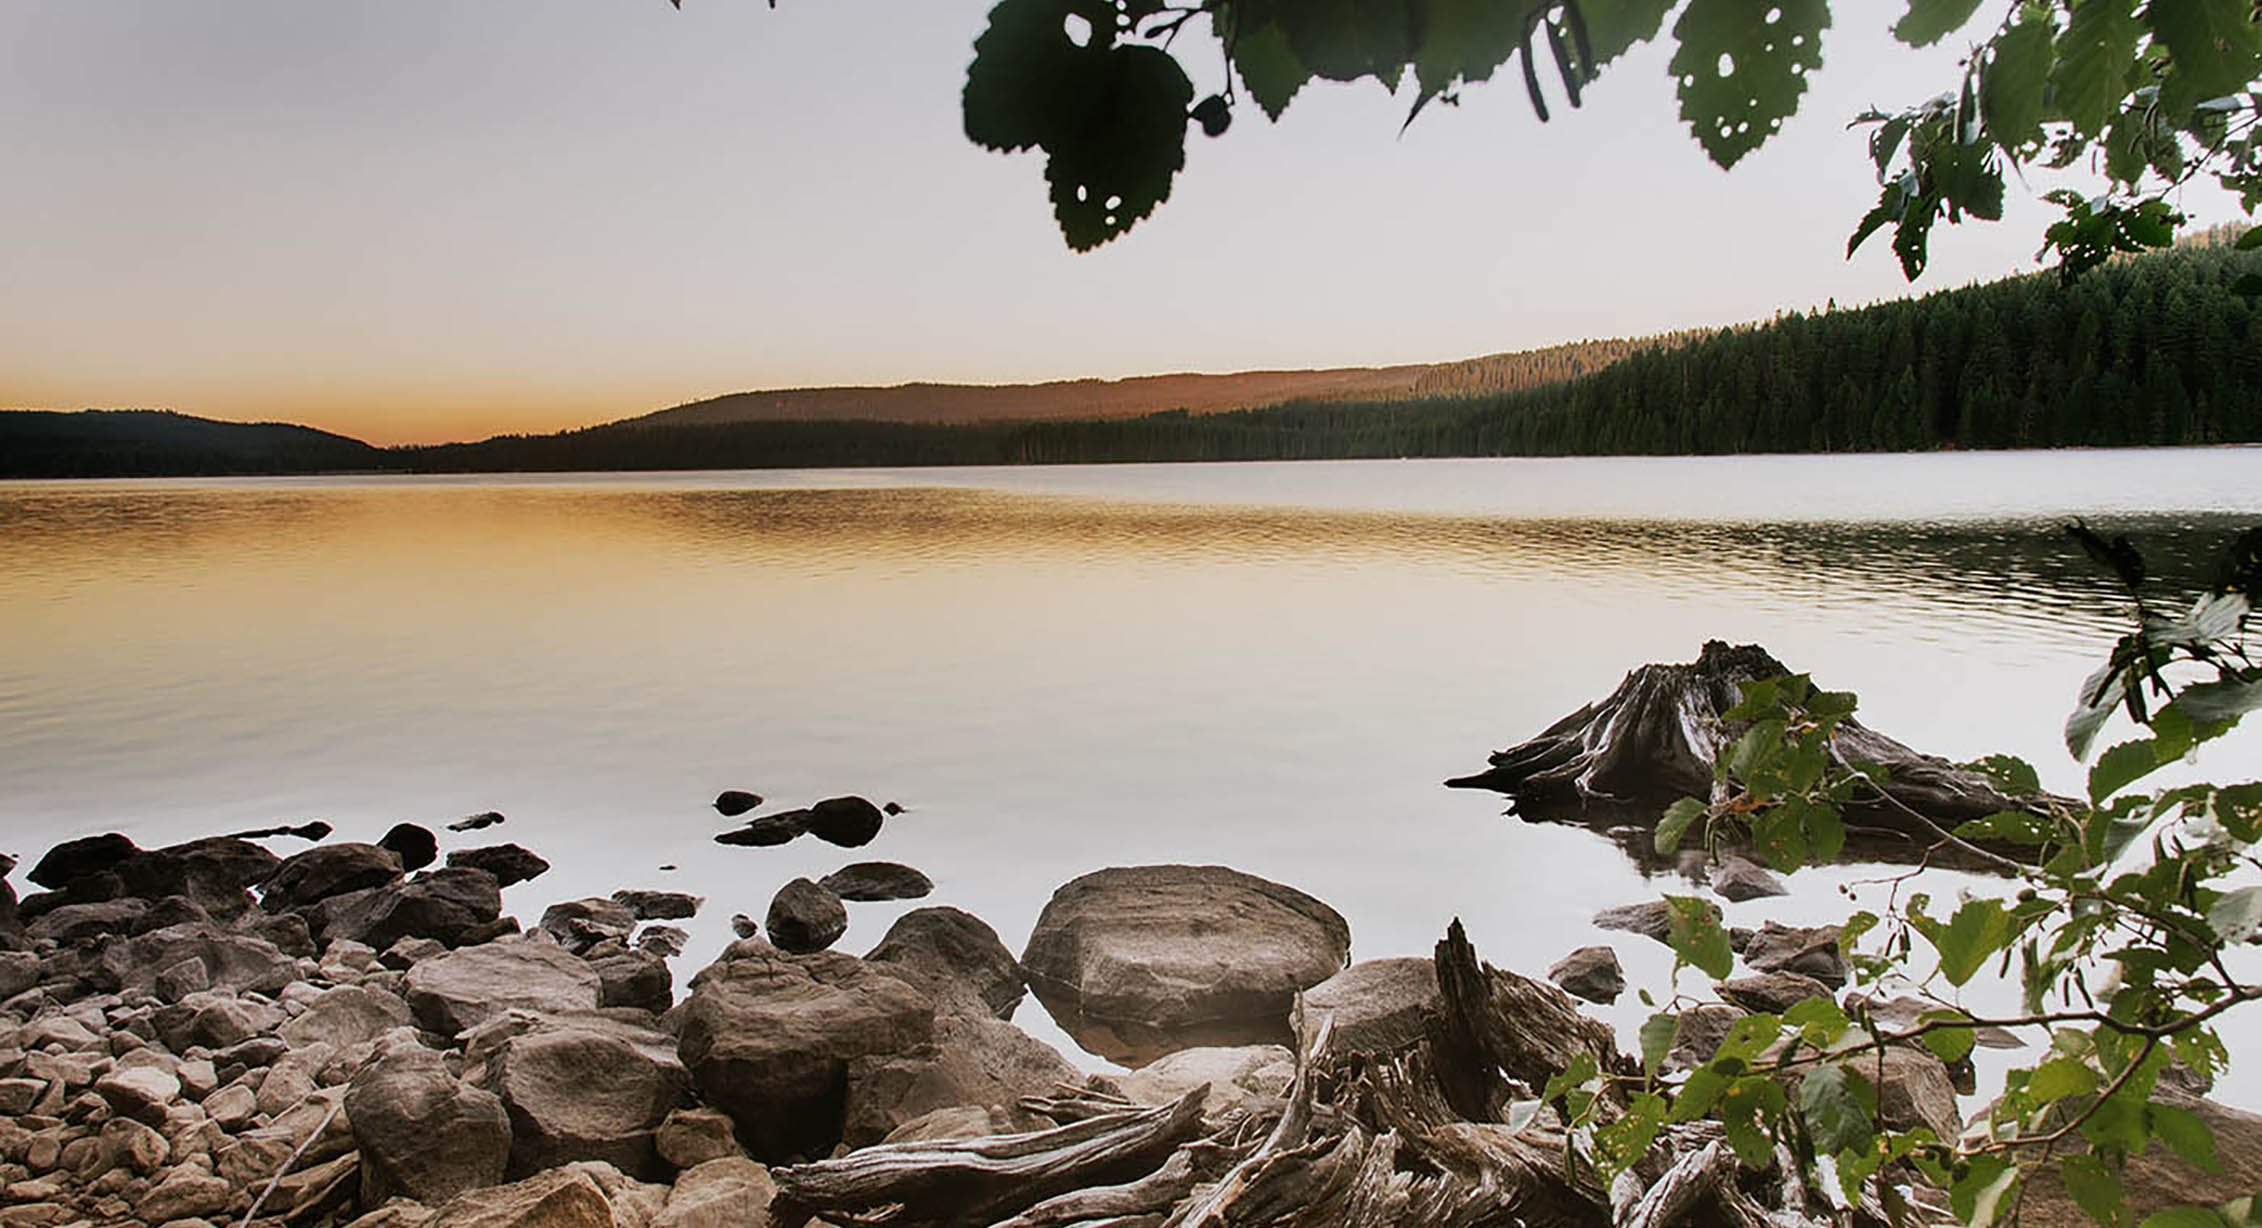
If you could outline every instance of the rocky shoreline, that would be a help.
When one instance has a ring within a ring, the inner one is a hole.
[[[1069,1225],[1736,1222],[1821,1223],[1721,1178],[1669,1218],[1638,1219],[1640,1196],[1708,1146],[1699,1123],[1663,1138],[1636,1191],[1595,1190],[1566,1168],[1551,1112],[1510,1127],[1507,1112],[1581,1053],[1625,1069],[1610,1028],[1577,1010],[1624,988],[1611,947],[1572,950],[1544,981],[1481,964],[1457,923],[1433,957],[1349,961],[1350,929],[1331,907],[1297,890],[1222,867],[1149,866],[1102,869],[1056,889],[1019,957],[978,917],[945,905],[909,911],[862,958],[833,950],[842,899],[918,898],[933,884],[910,868],[869,862],[782,889],[766,915],[679,989],[673,967],[701,899],[651,890],[553,903],[532,927],[502,913],[502,890],[549,868],[515,843],[440,851],[433,832],[405,824],[372,843],[317,843],[282,857],[259,842],[320,839],[328,830],[280,829],[146,850],[117,833],[57,845],[29,873],[45,891],[22,900],[0,879],[0,1227],[223,1228],[711,1228],[832,1223]],[[1672,1063],[1701,1063],[1737,1016],[1844,986],[1835,932],[1768,925],[1739,937],[1745,971],[1685,1021]],[[1890,1050],[1879,1113],[1951,1136],[1960,1128],[1952,1070],[1913,1046]],[[882,813],[861,799],[833,799],[756,829],[868,842]],[[2210,1105],[2226,1170],[2203,1180],[2262,1186],[2262,1120]],[[1027,992],[1083,1047],[1135,1070],[1090,1076],[1010,1021]],[[1609,910],[1597,924],[1656,938],[1661,904]],[[1766,886],[1749,868],[1727,867],[1715,887],[1725,897]]]

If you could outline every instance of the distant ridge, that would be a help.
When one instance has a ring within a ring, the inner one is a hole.
[[[78,411],[0,411],[0,478],[35,478],[252,475],[376,469],[387,465],[387,453],[364,442],[310,427],[281,423],[237,423],[195,417],[166,410],[86,410]]]
[[[1634,352],[1695,334],[1676,334],[1668,338],[1586,341],[1443,363],[1302,370],[1258,370],[1224,374],[1177,373],[1110,380],[1091,379],[995,385],[920,382],[889,386],[850,386],[750,391],[723,395],[605,424],[609,426],[668,427],[762,421],[787,422],[843,421],[948,424],[1116,419],[1174,410],[1203,415],[1298,402],[1381,401],[1513,391],[1586,375]]]

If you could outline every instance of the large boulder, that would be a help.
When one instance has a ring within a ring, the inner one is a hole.
[[[325,1043],[341,1054],[369,1044],[395,1029],[408,1024],[412,1015],[402,999],[391,993],[358,985],[340,985],[324,991],[310,1001],[306,1009],[281,1027],[278,1034],[296,1048]]]
[[[26,875],[33,884],[52,889],[61,889],[84,877],[110,870],[139,850],[132,840],[121,833],[112,832],[65,841],[49,849]]]
[[[205,988],[276,995],[299,978],[296,960],[271,942],[250,934],[208,923],[191,923],[161,928],[105,944],[98,955],[96,979],[108,987],[127,991],[154,992],[164,972],[192,960],[201,965]]]
[[[2211,1207],[2262,1190],[2262,1116],[2165,1088],[2155,1092],[2154,1099],[2194,1113],[2212,1134],[2215,1166],[2205,1170],[2181,1161],[2174,1151],[2155,1140],[2152,1145],[2126,1159],[2118,1171],[2135,1221],[2167,1207],[2192,1204]],[[2022,1222],[2036,1225],[2085,1224],[2092,1222],[2069,1195],[2057,1164],[2044,1165],[2022,1183]],[[2083,1150],[2086,1145],[2078,1133],[2059,1147],[2060,1155]]]
[[[669,1034],[596,1016],[553,1018],[502,1041],[489,1061],[489,1087],[501,1097],[511,1122],[510,1174],[518,1176],[576,1161],[602,1161],[639,1180],[657,1180],[664,1165],[655,1148],[655,1130],[686,1098],[688,1079]]]
[[[488,930],[501,916],[501,898],[499,882],[485,871],[467,867],[451,867],[356,892],[329,897],[305,912],[314,933],[324,944],[346,939],[383,951],[405,937],[429,938],[452,947]]]
[[[154,901],[171,896],[185,897],[211,916],[232,919],[250,911],[255,904],[249,890],[271,879],[282,860],[263,847],[243,838],[224,836],[207,838],[135,853],[115,866],[125,893]]]
[[[362,1206],[376,1207],[398,1194],[432,1206],[503,1179],[510,1150],[512,1128],[499,1097],[462,1082],[448,1072],[439,1054],[405,1039],[396,1039],[374,1060],[357,1072],[347,1087],[344,1110],[361,1156]]]
[[[1138,1065],[1178,1049],[1207,1045],[1292,1043],[1290,1013],[1295,994],[1329,979],[1346,965],[1350,938],[1347,924],[1331,907],[1292,888],[1224,867],[1166,865],[1107,869],[1080,877],[1058,889],[1041,912],[1021,961],[1031,988],[1060,1025],[1087,1051],[1125,1064]]]
[[[946,906],[915,909],[901,916],[864,958],[885,966],[885,970],[925,991],[941,1011],[961,1002],[1001,1019],[1010,1019],[1025,993],[1024,975],[1018,962],[987,923],[963,910]]]
[[[1328,1048],[1331,1054],[1368,1054],[1393,1052],[1419,1043],[1427,1034],[1428,1020],[1443,1008],[1434,960],[1416,957],[1398,957],[1358,962],[1305,993],[1299,1035],[1309,1038],[1325,1020],[1334,1023]]]
[[[266,885],[262,901],[271,912],[309,906],[330,897],[380,886],[400,879],[405,872],[399,856],[372,843],[343,842],[310,848],[281,861]]]
[[[1061,1084],[1076,1084],[1083,1076],[1054,1049],[1008,1022],[984,1015],[938,1014],[932,1043],[898,1054],[860,1058],[850,1063],[843,1140],[853,1147],[879,1142],[903,1125],[938,1109],[961,1107],[1011,1107],[1024,1097],[1057,1095]]]
[[[420,1027],[453,1037],[513,1008],[549,1013],[595,1009],[601,1004],[602,982],[597,970],[543,938],[533,937],[488,942],[417,962],[407,972],[404,995]]]
[[[691,994],[681,1008],[679,1053],[703,1100],[733,1117],[740,1139],[756,1157],[768,1160],[827,1152],[841,1137],[849,1062],[856,1058],[901,1053],[932,1040],[935,1014],[930,1001],[911,986],[854,957],[831,951],[796,956],[754,939],[733,942],[716,962],[693,977]]]
[[[772,944],[789,952],[806,953],[822,950],[830,946],[846,932],[848,920],[841,898],[831,890],[805,878],[797,878],[784,885],[771,900],[763,929]]]
[[[600,1003],[607,1007],[631,1007],[648,1011],[655,1015],[663,1014],[673,1005],[673,974],[663,956],[648,950],[626,948],[615,942],[609,942],[584,954],[582,958],[600,976]]]

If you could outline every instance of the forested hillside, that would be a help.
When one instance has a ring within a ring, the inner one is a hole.
[[[224,422],[157,410],[71,412],[0,411],[0,478],[38,478],[279,474],[382,468],[392,462],[386,452],[358,440],[293,424]]]
[[[407,465],[448,470],[893,465],[1430,456],[1723,453],[2190,444],[2262,440],[2262,309],[2228,288],[2238,275],[2262,267],[2262,255],[2196,245],[2110,264],[2068,286],[2046,273],[1855,309],[1792,315],[1761,324],[1631,346],[1618,360],[1578,379],[1490,395],[1309,403],[1216,414],[1162,413],[1127,419],[949,427],[888,423],[745,423],[669,429],[623,425],[403,453]]]

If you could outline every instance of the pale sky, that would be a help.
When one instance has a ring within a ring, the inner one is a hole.
[[[1919,54],[1885,35],[1900,6],[1843,0],[1813,91],[1780,137],[1727,174],[1710,165],[1679,123],[1661,46],[1640,47],[1590,88],[1586,107],[1537,122],[1515,71],[1398,132],[1407,102],[1372,83],[1309,86],[1276,126],[1245,102],[1225,138],[1194,134],[1171,200],[1128,236],[1086,256],[1067,251],[1048,213],[1040,156],[983,152],[961,135],[957,97],[987,0],[686,0],[682,13],[649,0],[0,0],[0,407],[165,407],[218,418],[295,420],[387,443],[583,425],[735,390],[924,380],[978,382],[1436,361],[1591,337],[1643,334],[1906,292],[1882,235],[1849,264],[1843,241],[1876,192],[1851,116],[1870,103],[1901,105],[1954,85],[1964,37]],[[2014,182],[2006,223],[1937,229],[1924,291],[2029,268],[2051,209]],[[2231,215],[2220,199],[2195,195],[2185,206],[2210,222]]]

